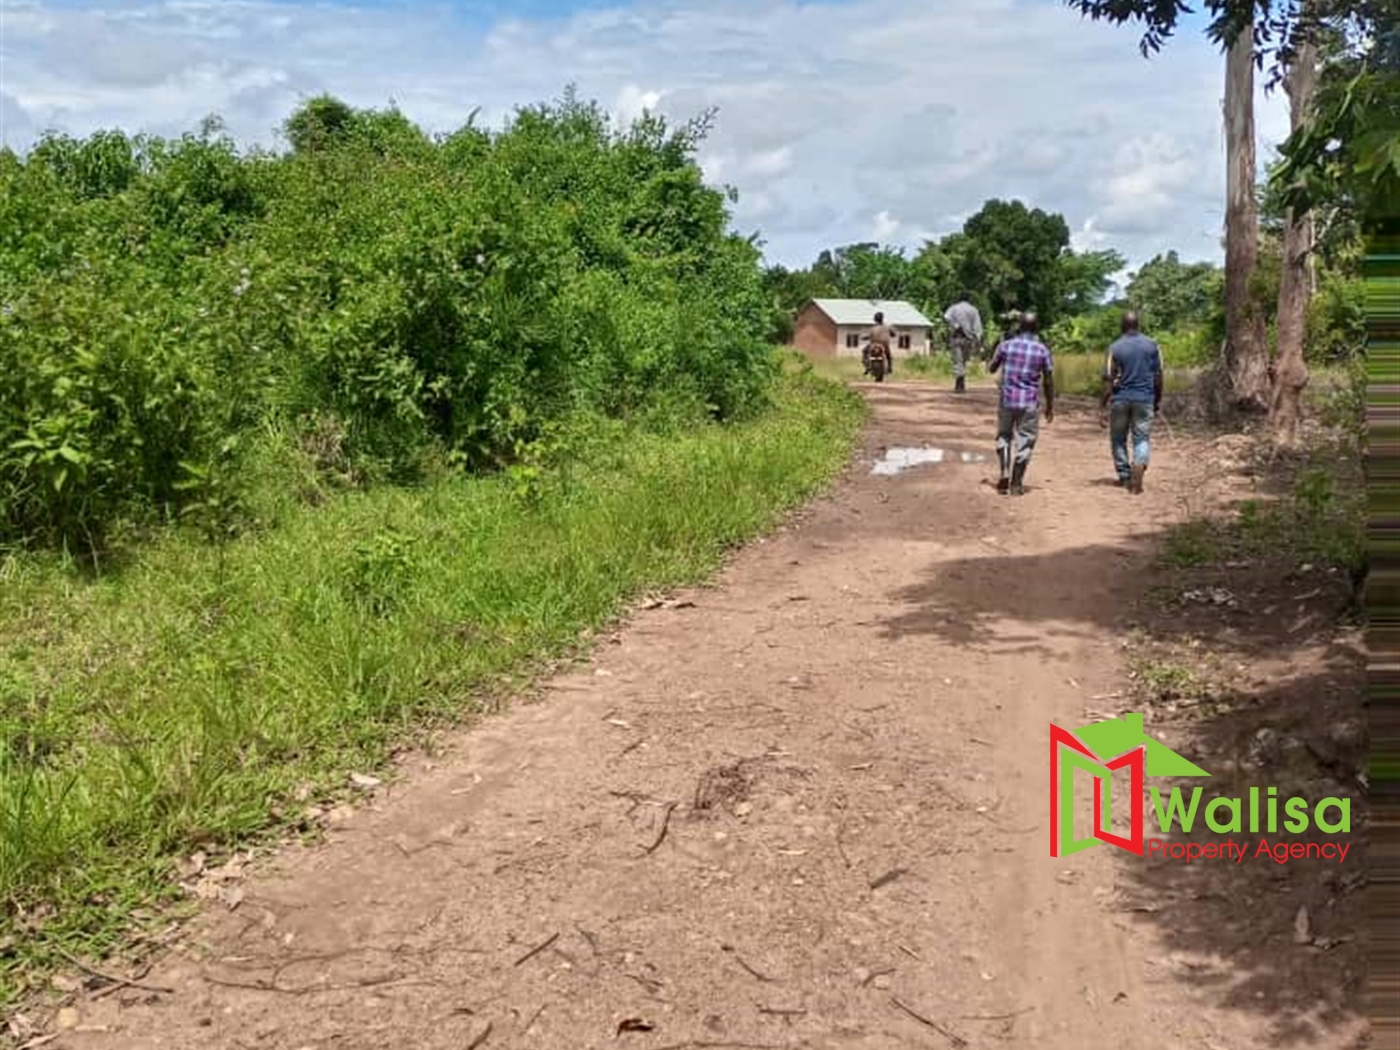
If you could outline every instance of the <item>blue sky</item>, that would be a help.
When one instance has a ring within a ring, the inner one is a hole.
[[[570,82],[625,122],[649,107],[679,122],[713,105],[720,117],[700,156],[709,180],[738,188],[735,223],[745,233],[759,231],[771,260],[805,265],[823,248],[870,238],[911,247],[954,229],[987,198],[1015,196],[1066,215],[1079,248],[1116,247],[1135,264],[1173,247],[1189,258],[1218,258],[1224,169],[1218,114],[1224,62],[1199,33],[1199,16],[1151,62],[1139,57],[1135,30],[1088,24],[1055,0],[615,0],[428,3],[394,0],[0,0],[0,137],[21,150],[46,127],[82,134],[102,126],[176,135],[216,112],[243,143],[275,144],[275,128],[301,99],[326,90],[361,106],[384,106],[391,100],[427,130],[450,131],[479,106],[485,123],[499,127],[516,106],[556,98]],[[1284,102],[1261,96],[1258,109],[1262,158],[1287,129]]]

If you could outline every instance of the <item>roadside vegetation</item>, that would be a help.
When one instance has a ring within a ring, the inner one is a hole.
[[[568,96],[557,105],[526,109],[499,135],[468,127],[434,142],[396,112],[356,112],[331,99],[312,100],[288,121],[289,155],[240,153],[211,120],[200,132],[172,142],[102,132],[83,141],[50,136],[24,158],[0,156],[0,541],[12,549],[57,546],[97,562],[130,531],[182,520],[213,531],[250,526],[237,504],[290,443],[325,445],[333,433],[338,475],[352,482],[412,481],[439,463],[469,471],[523,470],[555,448],[560,422],[584,416],[674,423],[752,418],[767,406],[777,365],[762,336],[763,302],[757,247],[728,230],[725,196],[704,186],[692,156],[708,125],[704,119],[675,130],[650,117],[619,133],[601,111]]]
[[[704,578],[730,547],[771,527],[840,469],[863,415],[858,397],[765,344],[759,250],[728,230],[725,196],[703,186],[692,156],[706,121],[675,130],[648,118],[621,132],[570,95],[557,105],[524,110],[499,134],[468,127],[434,142],[395,112],[356,112],[330,98],[311,101],[288,120],[289,153],[239,152],[212,124],[176,142],[100,134],[81,141],[51,136],[23,159],[0,154],[0,935],[0,1003],[13,1002],[71,957],[107,955],[179,893],[179,864],[193,852],[222,857],[272,832],[315,828],[315,814],[427,728],[471,716],[484,702],[578,647],[642,593]]]

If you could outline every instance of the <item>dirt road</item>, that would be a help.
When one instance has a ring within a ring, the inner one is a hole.
[[[453,739],[446,753],[407,765],[404,776],[315,848],[285,852],[273,872],[249,881],[238,909],[213,911],[143,983],[175,994],[130,990],[81,1006],[78,1024],[51,1047],[304,1049],[684,1048],[1105,1047],[1218,1050],[1280,1045],[1261,1014],[1230,1005],[1221,984],[1173,966],[1166,926],[1124,906],[1125,871],[1138,860],[1105,847],[1057,861],[1047,856],[1047,723],[1083,724],[1122,682],[1121,642],[1154,537],[1195,485],[1190,441],[1161,442],[1142,497],[1112,487],[1106,439],[1087,411],[1069,412],[1045,428],[1024,499],[999,497],[990,486],[992,395],[894,383],[869,390],[876,412],[862,457],[833,493],[780,533],[738,555],[717,584],[637,615],[587,666],[547,684],[544,695]],[[892,475],[871,473],[883,447],[937,446],[945,458]]]

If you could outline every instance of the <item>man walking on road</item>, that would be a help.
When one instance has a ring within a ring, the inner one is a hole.
[[[1159,411],[1163,390],[1163,373],[1160,350],[1155,342],[1141,333],[1139,318],[1134,312],[1127,312],[1121,322],[1122,335],[1110,347],[1106,364],[1101,402],[1101,424],[1109,427],[1112,456],[1119,483],[1135,495],[1143,492],[1143,479],[1150,457],[1150,437],[1153,418]],[[1130,435],[1132,440],[1131,461],[1128,448]]]
[[[864,371],[868,376],[870,368],[870,348],[874,345],[882,345],[885,351],[886,375],[893,375],[893,357],[891,349],[895,340],[895,334],[893,328],[885,324],[883,312],[876,312],[874,316],[874,325],[862,350]]]
[[[955,393],[965,392],[965,371],[966,363],[982,345],[983,329],[980,314],[970,301],[971,295],[965,292],[960,300],[947,309],[943,317],[949,328],[949,348],[952,359],[955,379]]]
[[[1019,321],[1018,334],[999,344],[988,368],[993,374],[1004,368],[997,422],[997,449],[1000,466],[1000,478],[997,488],[1001,494],[1023,495],[1025,474],[1038,436],[1040,387],[1043,380],[1045,401],[1045,423],[1052,424],[1054,416],[1053,362],[1051,352],[1038,337],[1038,320],[1035,314],[1027,312]]]

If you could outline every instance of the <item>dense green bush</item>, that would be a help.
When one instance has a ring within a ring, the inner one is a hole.
[[[1317,294],[1310,300],[1307,321],[1307,357],[1311,364],[1328,364],[1352,361],[1359,355],[1366,343],[1365,284],[1361,277],[1329,272],[1320,283]]]
[[[1126,306],[1116,305],[1061,319],[1046,332],[1047,341],[1057,354],[1081,354],[1104,355],[1109,347],[1121,334],[1121,320]],[[1144,332],[1156,341],[1161,348],[1164,362],[1169,368],[1190,368],[1202,366],[1212,361],[1218,353],[1220,337],[1211,323],[1183,323],[1163,329],[1144,328]]]
[[[81,141],[51,135],[23,159],[0,153],[0,544],[45,541],[96,548],[118,521],[166,521],[182,509],[228,498],[248,469],[243,437],[307,420],[335,420],[356,477],[404,477],[433,454],[472,470],[498,469],[534,455],[557,421],[581,414],[666,419],[739,418],[764,405],[776,365],[762,338],[767,312],[756,247],[728,231],[725,197],[703,185],[693,154],[708,122],[672,129],[650,116],[618,132],[601,111],[568,95],[555,105],[522,110],[505,130],[491,135],[470,126],[434,142],[396,112],[362,112],[325,98],[307,103],[286,125],[294,149],[284,156],[238,151],[213,122],[177,141],[99,133]]]

